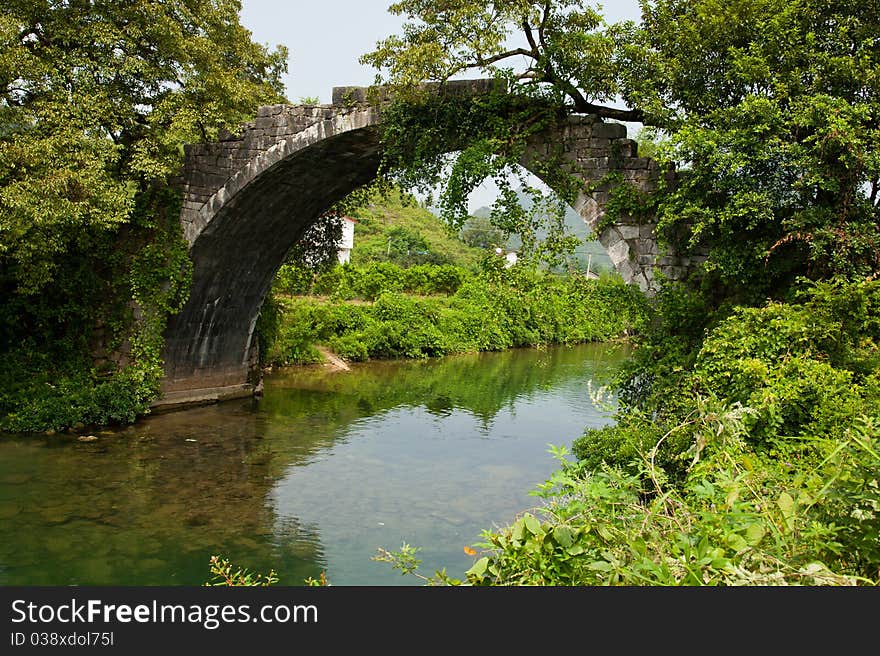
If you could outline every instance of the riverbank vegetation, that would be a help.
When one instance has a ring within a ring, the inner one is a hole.
[[[647,306],[644,296],[614,275],[592,280],[581,274],[560,275],[518,266],[505,268],[503,259],[490,253],[477,274],[453,265],[420,265],[406,269],[383,261],[360,267],[343,265],[317,277],[307,291],[321,293],[327,296],[278,296],[264,306],[259,325],[263,362],[269,366],[317,362],[322,359],[315,346],[322,345],[348,361],[363,361],[380,358],[417,358],[530,346],[612,340],[637,331],[644,322]]]
[[[572,445],[576,461],[566,458],[566,447],[555,450],[561,467],[534,492],[544,503],[522,515],[505,528],[484,533],[474,565],[461,580],[439,575],[426,578],[433,584],[527,585],[878,585],[880,556],[880,388],[877,365],[880,322],[880,283],[808,283],[788,302],[736,310],[703,337],[696,353],[681,351],[668,338],[640,346],[624,380],[650,387],[649,395],[632,390],[618,410],[614,426],[589,431]],[[381,551],[379,557],[406,571],[415,572],[419,562],[409,546],[396,552]],[[652,380],[637,379],[651,371]]]
[[[281,265],[257,325],[262,363],[268,367],[322,362],[321,347],[349,361],[366,361],[371,359],[436,357],[456,353],[503,350],[507,348],[610,340],[638,332],[646,317],[647,301],[639,291],[626,285],[618,275],[606,272],[599,278],[573,258],[554,269],[534,260],[513,266],[503,257],[510,234],[471,218],[457,232],[409,194],[395,187],[371,194],[350,212],[355,223],[355,244],[348,263],[317,268],[294,262]],[[529,199],[519,194],[520,203]],[[602,247],[591,240],[589,246]]]

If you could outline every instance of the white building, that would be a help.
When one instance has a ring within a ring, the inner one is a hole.
[[[344,264],[350,262],[351,251],[353,247],[354,237],[354,227],[357,221],[351,217],[343,216],[342,236],[337,245],[338,260],[340,264]]]
[[[514,251],[509,251],[505,253],[502,248],[496,248],[495,253],[500,257],[504,257],[505,261],[504,268],[509,268],[516,264],[518,259],[518,254]]]

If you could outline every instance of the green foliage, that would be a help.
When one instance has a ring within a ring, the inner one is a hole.
[[[481,546],[489,553],[467,572],[468,583],[480,585],[878,585],[878,482],[877,423],[865,417],[858,418],[842,439],[823,439],[816,445],[819,455],[794,466],[752,453],[740,441],[747,410],[703,404],[696,424],[705,426],[693,436],[694,462],[681,485],[669,485],[663,470],[654,464],[651,450],[631,473],[612,467],[593,469],[563,461],[559,470],[536,491],[548,504],[499,531],[485,533]]]
[[[11,269],[18,292],[32,293],[51,283],[61,258],[85,236],[113,233],[130,218],[136,194],[152,181],[163,183],[178,172],[182,159],[182,145],[216,138],[220,129],[233,128],[248,119],[257,105],[279,99],[286,56],[284,48],[271,53],[253,42],[238,20],[239,3],[232,1],[196,3],[138,1],[124,4],[38,3],[10,0],[0,21],[0,109],[0,256]]]
[[[416,358],[547,344],[565,344],[608,340],[639,329],[646,313],[646,299],[635,289],[610,276],[592,280],[578,275],[562,276],[518,266],[506,270],[498,257],[489,256],[479,277],[455,267],[425,265],[403,269],[387,263],[373,263],[366,267],[340,266],[318,279],[315,285],[330,296],[329,301],[306,298],[278,298],[267,312],[267,322],[277,303],[283,308],[279,326],[265,349],[267,363],[282,364],[314,361],[314,344],[325,344],[346,360],[361,361],[376,358]]]
[[[163,374],[161,356],[167,317],[181,308],[188,294],[191,266],[178,221],[179,194],[169,189],[155,189],[139,196],[134,217],[151,216],[153,224],[149,231],[131,231],[125,245],[108,242],[98,243],[99,250],[76,257],[79,266],[88,266],[90,257],[103,254],[107,271],[60,282],[67,298],[55,298],[56,285],[47,288],[49,300],[58,305],[35,305],[26,297],[17,296],[20,324],[11,329],[6,354],[7,365],[0,375],[0,431],[29,432],[66,429],[79,425],[99,425],[129,423],[148,411],[151,401],[156,397]],[[103,361],[95,363],[95,349],[107,355]],[[68,320],[60,331],[56,324],[58,315]],[[32,331],[26,336],[17,331],[29,325]],[[70,283],[85,283],[75,290],[67,287]]]
[[[314,277],[310,273],[289,267],[282,267],[274,284],[274,292],[287,294],[328,296],[335,300],[348,300],[359,299],[373,301],[386,292],[402,292],[421,295],[453,295],[463,283],[473,276],[470,272],[457,266],[425,264],[404,268],[389,262],[379,261],[360,266],[348,264],[339,265]]]
[[[325,271],[337,263],[338,251],[338,244],[342,237],[342,230],[343,220],[338,210],[334,209],[327,212],[310,225],[305,232],[291,248],[284,259],[285,266],[316,272]]]
[[[487,178],[491,178],[500,191],[491,209],[491,222],[505,240],[515,233],[521,241],[520,255],[537,263],[555,264],[578,244],[565,230],[565,208],[575,200],[580,185],[563,164],[560,153],[550,153],[544,161],[534,162],[533,171],[554,191],[549,195],[529,184],[528,172],[520,166],[529,137],[539,133],[558,120],[557,107],[545,98],[524,99],[497,91],[469,98],[430,94],[411,100],[399,99],[383,110],[382,132],[383,150],[382,172],[403,189],[418,189],[431,200],[434,188],[441,187],[438,205],[441,218],[451,231],[458,234],[469,219],[467,203],[470,193]],[[525,208],[521,202],[523,193],[532,199]]]
[[[790,304],[770,302],[761,308],[740,308],[712,323],[697,359],[677,351],[678,367],[666,369],[671,360],[639,365],[657,379],[669,378],[677,384],[660,384],[665,395],[678,395],[676,401],[643,394],[641,406],[622,405],[614,427],[589,431],[573,446],[578,461],[568,461],[566,448],[551,448],[560,466],[534,493],[544,504],[521,514],[508,526],[483,532],[483,541],[470,550],[476,561],[460,581],[440,570],[431,576],[420,575],[412,546],[395,554],[380,549],[380,559],[435,585],[794,585],[880,585],[880,397],[876,367],[880,285],[875,281],[848,283],[838,280],[803,285]],[[665,300],[669,321],[689,303],[676,294]],[[688,333],[687,329],[669,338],[672,344]]]
[[[504,235],[502,231],[493,225],[488,218],[470,217],[464,223],[460,232],[460,239],[470,246],[485,249],[499,247],[504,244]]]
[[[610,210],[656,214],[661,240],[681,250],[708,248],[709,256],[698,284],[712,307],[729,301],[756,305],[769,295],[779,299],[800,275],[816,279],[841,274],[856,278],[874,274],[880,262],[880,171],[877,84],[880,55],[873,38],[880,28],[877,9],[872,4],[736,0],[721,5],[714,0],[645,0],[641,24],[606,25],[597,11],[573,0],[437,4],[405,0],[390,8],[405,19],[403,34],[386,39],[361,59],[379,70],[378,79],[391,85],[401,99],[388,113],[384,139],[388,146],[386,166],[407,183],[436,183],[450,171],[440,202],[445,220],[460,226],[468,193],[485,178],[494,178],[502,191],[495,218],[500,229],[528,228],[529,218],[516,211],[503,185],[527,138],[561,113],[589,114],[646,124],[639,138],[648,154],[679,173],[652,196],[638,197],[624,187],[616,191]],[[422,81],[442,82],[470,69],[500,80],[504,89],[470,100],[429,93]],[[577,189],[552,154],[539,175],[566,201]],[[619,96],[631,110],[618,110],[598,104]],[[452,163],[446,152],[461,150]],[[525,60],[526,72],[513,66]]]
[[[631,26],[607,26],[597,9],[585,6],[578,0],[555,0],[548,2],[477,2],[473,0],[440,4],[414,0],[403,0],[392,5],[388,11],[406,18],[402,36],[392,36],[377,44],[377,48],[360,59],[380,71],[378,77],[391,84],[399,91],[411,91],[424,81],[443,81],[470,69],[516,81],[517,94],[554,96],[557,102],[566,102],[584,114],[603,111],[618,118],[632,118],[625,112],[593,104],[613,100],[622,92],[620,67],[630,64],[615,50],[621,39],[629,33]],[[524,58],[528,69],[522,74],[516,69]]]
[[[483,540],[469,551],[478,556],[463,580],[452,579],[442,570],[429,577],[419,575],[413,547],[395,554],[380,551],[380,559],[436,585],[616,585],[642,586],[717,585],[878,585],[880,484],[878,480],[880,427],[874,418],[856,417],[850,430],[839,439],[822,439],[815,446],[816,456],[803,459],[798,466],[754,453],[742,441],[748,409],[700,401],[692,428],[680,427],[691,432],[692,462],[683,481],[673,485],[655,461],[656,448],[645,451],[628,471],[612,466],[591,467],[567,461],[565,448],[553,449],[560,467],[533,492],[544,504],[521,514],[509,526],[483,532]]]
[[[412,196],[395,187],[391,187],[367,195],[359,207],[351,209],[350,213],[358,222],[355,226],[355,247],[352,253],[352,263],[360,265],[375,261],[388,261],[406,268],[421,264],[450,264],[467,268],[475,268],[481,255],[481,249],[469,247],[450,229]]]
[[[711,246],[706,268],[718,285],[714,293],[753,303],[790,285],[797,276],[826,277],[839,273],[857,277],[872,274],[878,266],[878,143],[876,78],[880,54],[870,41],[879,28],[876,8],[864,3],[732,2],[722,6],[710,1],[686,3],[664,0],[653,2],[640,37],[651,64],[640,89],[670,108],[665,124],[671,138],[661,149],[660,158],[685,169],[676,188],[659,202],[660,226],[667,234],[686,227],[693,241]]]
[[[7,365],[0,370],[0,430],[24,431],[57,430],[82,424],[126,422],[147,411],[161,380],[163,335],[168,315],[179,310],[187,296],[191,267],[179,223],[181,195],[175,181],[183,161],[183,144],[207,141],[249,119],[258,105],[280,101],[286,54],[283,48],[272,52],[253,42],[238,20],[238,1],[191,3],[32,3],[15,1],[6,4],[0,22],[0,281],[0,354]]]
[[[203,585],[208,586],[238,587],[244,586],[253,587],[265,587],[275,584],[279,580],[274,570],[265,575],[258,573],[251,572],[246,568],[236,567],[232,565],[228,559],[219,557],[215,555],[210,558],[210,571],[213,577]]]
[[[619,421],[616,427],[590,431],[573,445],[577,456],[594,466],[604,461],[624,467],[653,440],[686,421],[693,409],[694,396],[710,396],[725,404],[739,404],[750,409],[747,440],[753,448],[786,450],[787,441],[839,438],[851,427],[851,418],[860,415],[875,416],[880,410],[876,384],[878,353],[877,317],[880,310],[877,282],[847,283],[839,280],[821,283],[804,283],[791,303],[768,302],[762,308],[738,308],[716,317],[701,335],[681,322],[677,335],[663,322],[644,332],[635,358],[625,369]],[[681,474],[686,440],[673,434],[667,440],[659,457],[671,473]],[[680,293],[665,300],[666,321],[675,321],[681,311],[698,313],[700,307],[684,302]]]
[[[505,239],[514,233],[522,239],[521,258],[558,265],[577,244],[563,230],[565,203],[571,204],[584,189],[559,151],[547,152],[540,162],[532,161],[533,172],[553,191],[547,195],[529,185],[521,165],[529,138],[557,124],[561,116],[573,112],[631,121],[642,118],[641,110],[620,110],[598,104],[616,98],[622,91],[628,59],[617,50],[627,47],[633,31],[632,25],[607,26],[597,10],[572,0],[545,2],[461,2],[439,5],[412,0],[392,4],[390,11],[405,18],[402,35],[388,37],[360,59],[378,70],[376,81],[392,88],[394,102],[382,112],[383,170],[403,187],[429,192],[443,182],[439,202],[442,219],[459,231],[467,220],[467,196],[486,179],[492,179],[501,192],[492,207],[491,221]],[[445,93],[443,83],[470,69],[496,80],[493,89],[473,97]],[[534,200],[532,212],[524,211],[514,187],[525,189]],[[439,88],[425,85],[425,81],[439,83]],[[518,70],[525,60],[527,71]]]

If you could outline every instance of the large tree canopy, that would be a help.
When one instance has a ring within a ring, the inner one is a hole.
[[[59,259],[74,245],[101,231],[113,231],[131,218],[137,193],[178,173],[184,144],[216,138],[220,128],[233,127],[251,118],[257,106],[282,99],[281,75],[286,69],[286,53],[283,47],[271,52],[251,40],[250,34],[239,22],[240,3],[235,0],[132,0],[128,2],[77,0],[8,0],[0,17],[0,263],[5,278],[21,292],[34,292],[52,281]]]
[[[625,42],[633,29],[633,24],[607,25],[599,11],[578,0],[555,0],[544,2],[524,0],[505,0],[485,3],[468,0],[405,0],[391,5],[389,12],[409,17],[402,35],[392,36],[378,44],[377,49],[361,58],[387,74],[379,80],[399,85],[412,85],[428,80],[442,81],[469,70],[493,74],[505,72],[521,84],[521,90],[544,90],[569,103],[574,111],[624,120],[642,120],[641,109],[622,110],[601,104],[613,99],[623,91],[619,43]]]
[[[712,247],[706,269],[718,296],[758,297],[784,289],[795,276],[873,275],[880,264],[880,153],[880,1],[852,0],[642,0],[642,21],[608,25],[597,8],[578,0],[501,0],[493,2],[402,0],[389,9],[407,18],[402,33],[382,41],[362,59],[378,68],[377,81],[405,88],[423,81],[441,81],[471,72],[506,78],[510,95],[543,98],[568,112],[597,114],[605,118],[640,122],[660,129],[668,136],[657,156],[680,170],[676,185],[654,199],[663,235],[686,233]],[[471,154],[456,166],[472,169],[454,179],[476,181],[493,169]],[[484,133],[494,137],[481,148],[483,155],[503,131],[486,120]]]
[[[0,15],[0,354],[0,427],[13,430],[42,430],[83,423],[133,420],[157,394],[162,374],[163,333],[168,314],[178,309],[188,293],[190,264],[179,221],[181,191],[178,184],[185,144],[215,139],[222,129],[234,129],[254,116],[258,105],[283,101],[281,75],[286,69],[285,49],[270,50],[254,42],[240,23],[238,0],[7,0]]]

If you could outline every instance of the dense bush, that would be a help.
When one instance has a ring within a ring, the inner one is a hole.
[[[574,444],[574,453],[595,467],[601,460],[625,467],[635,452],[650,449],[650,441],[687,421],[697,396],[712,397],[727,405],[739,404],[750,408],[747,439],[755,448],[784,449],[793,441],[842,436],[856,415],[878,416],[880,409],[877,374],[880,309],[880,285],[876,281],[860,283],[826,282],[804,286],[790,303],[769,302],[761,308],[737,308],[706,332],[701,344],[689,355],[681,348],[682,336],[671,335],[664,325],[666,352],[663,339],[647,336],[651,353],[640,352],[628,371],[631,396],[624,398],[617,427],[588,432]],[[687,431],[676,431],[667,438],[659,457],[664,465],[681,474],[682,450],[687,444]],[[607,444],[609,448],[594,448],[594,444]],[[639,388],[639,399],[631,390]],[[631,381],[641,378],[640,386]]]
[[[376,300],[383,292],[404,292],[421,295],[453,294],[472,274],[462,267],[448,264],[419,264],[405,268],[390,262],[379,261],[357,266],[349,264],[340,265],[317,275],[301,267],[285,265],[279,270],[273,285],[273,290],[276,294],[329,296],[337,300]]]
[[[564,277],[519,267],[505,269],[493,258],[488,260],[481,275],[468,275],[457,267],[425,265],[403,269],[387,263],[375,263],[365,267],[339,267],[319,278],[318,284],[330,283],[322,290],[331,292],[327,301],[312,298],[280,299],[283,316],[278,334],[265,349],[268,363],[283,364],[312,361],[311,344],[323,343],[346,360],[361,361],[373,358],[424,357],[546,344],[567,344],[611,339],[638,329],[645,315],[646,302],[640,293],[613,276],[594,281],[581,276]],[[358,289],[358,297],[374,303],[347,302],[353,287]]]
[[[0,430],[14,432],[56,431],[77,427],[130,423],[147,411],[157,391],[162,368],[128,367],[110,377],[101,375],[84,364],[81,370],[72,369],[66,372],[53,375],[32,376],[4,386],[0,394]]]
[[[789,303],[770,302],[759,308],[738,308],[707,331],[696,358],[679,353],[678,365],[669,371],[654,369],[652,385],[677,398],[662,400],[646,389],[640,405],[620,405],[615,426],[589,431],[573,445],[577,461],[568,461],[566,448],[554,448],[560,468],[534,492],[545,504],[522,513],[505,528],[485,531],[472,568],[459,580],[440,571],[425,579],[432,584],[511,585],[880,585],[880,384],[877,373],[880,282],[855,283],[831,282],[806,285]],[[405,572],[416,573],[419,563],[413,548],[406,545],[395,553],[381,549],[378,558]]]
[[[559,469],[538,491],[547,505],[523,514],[503,530],[485,532],[481,547],[487,550],[466,574],[466,582],[475,585],[873,585],[880,583],[880,525],[877,515],[880,504],[880,425],[875,417],[855,416],[839,439],[817,437],[811,448],[816,455],[795,463],[750,450],[744,440],[749,432],[743,420],[749,413],[743,408],[702,402],[697,406],[691,433],[694,460],[681,484],[672,484],[647,452],[633,471],[607,466],[592,468],[562,460]],[[436,582],[460,583],[439,574]]]

